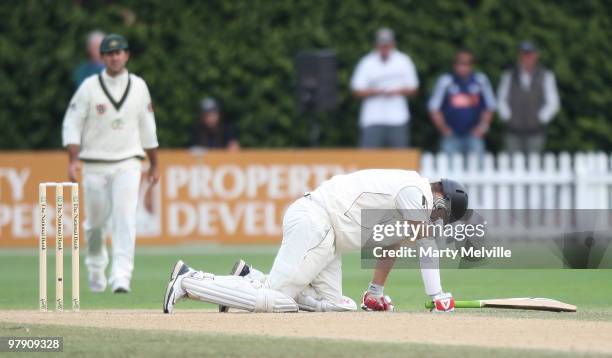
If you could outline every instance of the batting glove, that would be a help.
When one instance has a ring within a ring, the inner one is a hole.
[[[455,301],[451,293],[442,293],[433,297],[433,307],[431,310],[432,313],[440,313],[453,312],[455,308]]]
[[[392,302],[390,297],[386,295],[382,295],[378,296],[366,291],[362,297],[362,301],[361,308],[366,311],[394,311],[394,306]]]

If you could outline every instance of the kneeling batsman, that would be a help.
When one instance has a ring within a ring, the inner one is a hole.
[[[459,183],[446,179],[430,181],[411,170],[371,169],[335,176],[321,184],[317,189],[294,202],[287,210],[283,219],[283,239],[271,270],[267,275],[240,260],[236,264],[230,275],[223,276],[193,269],[181,261],[176,263],[166,290],[163,307],[164,313],[171,313],[177,301],[183,298],[190,298],[220,305],[220,311],[225,312],[229,307],[253,312],[340,311],[354,311],[358,308],[355,302],[342,294],[341,256],[344,252],[361,249],[362,245],[362,230],[369,230],[362,223],[362,210],[373,209],[387,209],[395,213],[401,213],[401,220],[415,223],[443,221],[450,222],[461,218],[467,209],[467,193]],[[372,282],[362,299],[362,308],[366,310],[391,310],[393,306],[388,298],[383,295],[382,288],[394,262],[382,259],[377,265]],[[438,269],[430,269],[422,269],[426,291],[435,300],[453,301],[450,294],[442,292]],[[453,310],[450,304],[440,305],[443,311]],[[419,243],[434,240],[418,240]]]

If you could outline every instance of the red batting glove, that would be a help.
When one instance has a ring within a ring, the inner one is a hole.
[[[362,295],[362,301],[361,308],[366,311],[394,311],[394,306],[389,296],[377,296],[367,291]]]
[[[438,295],[434,296],[433,301],[433,307],[431,311],[433,313],[440,313],[453,312],[455,308],[455,301],[451,293],[443,293]]]

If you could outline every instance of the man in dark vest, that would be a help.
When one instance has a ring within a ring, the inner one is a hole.
[[[498,90],[498,113],[501,119],[507,123],[507,133],[505,138],[506,150],[510,152],[538,153],[544,150],[546,138],[546,126],[553,118],[559,109],[559,98],[554,73],[550,70],[539,65],[539,52],[535,45],[528,41],[523,41],[519,47],[519,57],[517,66],[503,73],[500,82]]]

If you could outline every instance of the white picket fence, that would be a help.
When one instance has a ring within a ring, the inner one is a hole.
[[[512,154],[502,153],[496,156],[487,153],[484,157],[455,155],[423,153],[421,160],[421,174],[426,177],[449,177],[466,185],[470,198],[470,207],[476,209],[612,209],[612,154],[598,153],[579,153],[572,155],[565,153],[557,155],[549,153],[543,155],[533,154],[526,156],[520,153]]]

